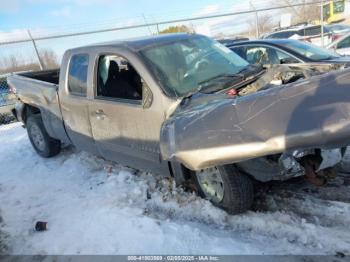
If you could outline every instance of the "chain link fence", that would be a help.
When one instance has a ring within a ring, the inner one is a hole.
[[[11,112],[12,111],[10,110],[14,108],[15,100],[15,96],[9,92],[9,87],[6,80],[6,75],[2,75],[4,76],[0,76],[0,125],[5,124],[7,124],[15,121],[15,119]]]

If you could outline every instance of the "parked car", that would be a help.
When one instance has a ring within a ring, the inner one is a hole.
[[[339,39],[327,46],[327,49],[334,51],[342,55],[350,55],[350,32]]]
[[[304,41],[312,43],[316,45],[321,46],[322,44],[322,39],[321,34],[322,30],[320,25],[304,25],[300,26],[296,26],[283,29],[267,34],[263,35],[263,39],[292,39]],[[332,32],[326,27],[325,26],[323,30],[324,34],[324,45],[326,45],[330,44],[333,40]]]
[[[341,24],[330,24],[325,26],[331,33],[332,31],[332,41],[336,41],[337,40],[346,34],[350,32],[350,27],[349,25]]]
[[[230,49],[252,64],[282,64],[305,63],[331,63],[350,64],[350,56],[341,56],[334,52],[308,43],[290,39],[267,39],[265,40],[257,40],[237,42],[229,46]]]
[[[261,181],[282,180],[305,175],[312,181],[319,184],[330,175],[334,175],[332,167],[341,161],[343,147],[348,145],[350,140],[350,119],[346,116],[350,115],[350,69],[321,74],[312,69],[304,74],[299,70],[282,66],[268,70],[250,64],[221,44],[204,36],[192,34],[171,34],[88,46],[65,51],[60,70],[32,72],[8,76],[8,84],[16,90],[19,101],[13,113],[26,127],[30,141],[38,154],[43,157],[51,157],[58,154],[63,144],[72,144],[80,149],[88,151],[131,167],[173,177],[178,184],[193,183],[199,194],[230,213],[238,213],[249,209],[253,200],[253,179]],[[121,70],[116,61],[128,66]],[[280,85],[270,83],[280,79]]]

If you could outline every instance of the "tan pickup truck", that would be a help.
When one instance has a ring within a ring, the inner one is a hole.
[[[59,153],[62,145],[69,144],[131,167],[173,177],[178,184],[193,181],[199,194],[231,213],[238,213],[249,209],[253,200],[252,180],[266,181],[287,179],[304,175],[319,185],[334,174],[332,167],[341,160],[344,147],[350,143],[350,69],[328,70],[316,67],[281,66],[268,69],[258,66],[250,65],[236,54],[217,42],[204,36],[191,34],[173,34],[94,45],[68,50],[64,55],[60,70],[24,73],[8,77],[8,83],[16,92],[18,100],[14,114],[27,128],[30,141],[38,154],[44,157],[51,157]]]

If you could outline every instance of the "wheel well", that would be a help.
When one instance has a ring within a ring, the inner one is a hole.
[[[175,180],[177,184],[181,184],[186,181],[191,179],[191,172],[193,172],[180,163],[171,161],[172,162],[168,162],[170,172],[172,177],[174,177]]]
[[[23,110],[22,115],[22,116],[23,121],[25,124],[29,116],[35,114],[39,114],[41,113],[39,108],[29,105],[26,104]]]

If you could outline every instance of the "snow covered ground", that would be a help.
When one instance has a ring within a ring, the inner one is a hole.
[[[242,215],[231,216],[212,206],[209,202],[174,187],[172,181],[149,174],[142,173],[120,166],[84,152],[78,152],[72,148],[65,149],[59,156],[49,159],[42,159],[35,153],[30,144],[25,130],[17,123],[0,127],[0,253],[23,254],[335,254],[339,252],[350,254],[350,176],[341,175],[324,188],[316,188],[299,179],[286,183],[275,183],[266,185],[258,191],[254,210]],[[48,221],[49,231],[34,232],[35,221]]]

